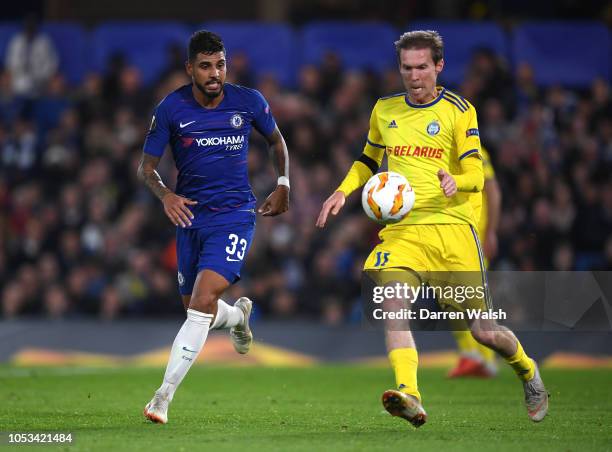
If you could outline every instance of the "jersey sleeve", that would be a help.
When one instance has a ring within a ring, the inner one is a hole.
[[[167,106],[164,99],[156,108],[153,114],[149,131],[147,133],[144,144],[143,149],[145,153],[158,157],[162,157],[166,146],[169,142],[171,134],[169,116],[167,110]]]
[[[357,189],[365,184],[371,176],[377,172],[382,162],[384,155],[385,146],[382,142],[382,137],[379,131],[378,124],[377,110],[375,105],[370,118],[370,127],[362,155],[354,163],[336,191],[341,191],[347,196]]]
[[[364,148],[363,154],[376,162],[379,167],[382,163],[386,147],[378,125],[378,114],[377,112],[378,102],[374,107],[371,114],[368,134]]]
[[[481,158],[481,147],[476,112],[474,107],[470,103],[468,110],[459,116],[459,118],[455,126],[455,138],[457,149],[458,160],[460,161],[469,156],[475,155]]]
[[[254,111],[254,120],[253,125],[263,136],[267,137],[275,130],[276,124],[267,101],[259,91],[253,90],[255,94]]]

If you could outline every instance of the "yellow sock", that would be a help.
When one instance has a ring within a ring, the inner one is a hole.
[[[507,358],[505,358],[508,363],[514,370],[518,377],[523,381],[528,381],[532,379],[534,375],[535,371],[535,367],[533,361],[526,354],[523,348],[517,339],[517,350],[515,354]]]
[[[418,354],[416,348],[401,348],[399,349],[395,349],[389,352],[389,359],[393,368],[395,375],[397,387],[400,391],[414,396],[421,400],[420,394],[418,390],[417,383]]]
[[[478,344],[474,338],[469,330],[457,330],[452,332],[454,337],[457,343],[458,349],[460,353],[464,354],[473,353],[477,351]]]

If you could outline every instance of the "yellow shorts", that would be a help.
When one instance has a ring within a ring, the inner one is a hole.
[[[399,227],[387,227],[379,233],[380,243],[371,252],[364,265],[364,270],[370,274],[377,271],[394,272],[391,280],[396,281],[399,273],[405,270],[418,275],[421,283],[426,283],[432,286],[481,286],[485,296],[467,304],[456,304],[454,299],[438,299],[440,305],[455,305],[457,309],[491,307],[486,279],[484,256],[475,228],[467,224],[431,224],[427,225],[403,225]],[[415,280],[406,273],[406,281]],[[384,282],[384,277],[376,279]]]

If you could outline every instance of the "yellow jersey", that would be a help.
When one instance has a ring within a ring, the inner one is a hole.
[[[477,230],[480,240],[484,241],[488,219],[487,195],[485,188],[479,193],[474,193],[470,194],[470,201],[474,210],[475,216],[478,221],[477,226]],[[488,153],[485,148],[481,148],[481,153],[485,183],[489,180],[495,179],[495,172]]]
[[[388,170],[404,175],[415,191],[416,199],[413,209],[402,221],[386,228],[417,224],[470,224],[476,227],[478,221],[469,197],[474,196],[481,197],[480,193],[457,192],[455,196],[448,198],[444,196],[437,174],[440,168],[451,174],[461,174],[460,160],[473,156],[480,157],[481,151],[476,112],[474,107],[462,97],[442,87],[437,87],[438,97],[426,104],[412,104],[405,93],[379,99],[372,111],[368,136],[364,150],[364,154],[376,161],[380,165],[386,153],[388,161]]]

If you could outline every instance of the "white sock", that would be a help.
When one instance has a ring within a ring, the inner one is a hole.
[[[171,351],[163,382],[158,391],[167,395],[171,401],[174,393],[200,352],[206,340],[213,315],[204,313],[191,309],[187,309],[187,318],[177,335],[174,341]]]
[[[242,311],[238,308],[234,306],[229,305],[221,299],[218,299],[218,305],[217,314],[211,327],[211,329],[222,329],[231,328],[235,326],[239,325],[244,322],[244,315]]]

